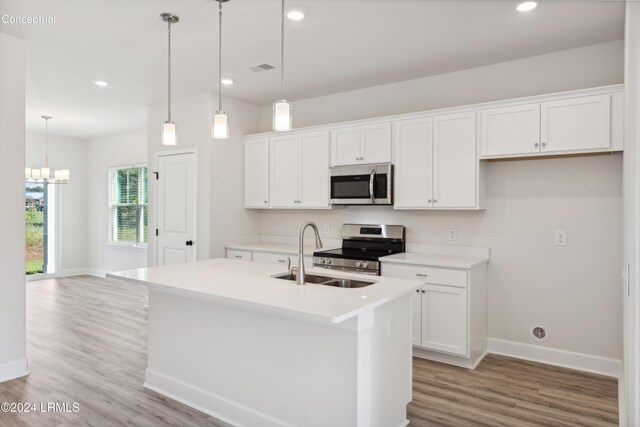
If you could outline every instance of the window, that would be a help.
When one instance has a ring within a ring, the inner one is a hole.
[[[147,194],[147,168],[144,164],[131,166],[110,168],[109,173],[109,201],[110,219],[109,242],[113,243],[133,245],[146,245],[148,236],[147,229],[148,203]]]
[[[33,182],[28,182],[25,186],[25,210],[26,230],[25,237],[26,251],[25,270],[26,275],[43,274],[51,274],[55,273],[56,202],[56,185]]]

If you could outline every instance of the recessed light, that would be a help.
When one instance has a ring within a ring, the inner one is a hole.
[[[522,1],[517,5],[516,9],[521,12],[526,12],[530,11],[534,9],[538,6],[538,2],[536,1]]]
[[[231,79],[226,78],[221,80],[221,83],[225,85],[233,85],[234,83],[235,82]]]
[[[303,12],[298,10],[293,10],[289,12],[286,15],[288,19],[295,21],[299,21],[303,19],[304,19],[305,16]]]
[[[106,81],[102,80],[94,80],[93,83],[97,86],[101,87],[105,87],[109,85],[110,84]]]

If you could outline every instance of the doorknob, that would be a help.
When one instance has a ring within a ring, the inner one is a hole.
[[[186,246],[193,246],[193,242],[192,240],[188,240],[187,242],[186,240]]]

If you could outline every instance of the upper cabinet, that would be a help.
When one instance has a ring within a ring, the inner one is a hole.
[[[611,143],[610,128],[611,95],[603,95],[575,98],[541,103],[541,151],[548,152],[609,148]]]
[[[476,113],[461,113],[394,122],[395,160],[395,209],[480,209],[479,167],[476,152]]]
[[[539,151],[540,139],[540,104],[526,104],[521,105],[484,110],[480,112],[481,122],[481,143],[482,155],[506,155],[531,153]]]
[[[623,92],[596,93],[599,90],[592,90],[593,95],[553,96],[547,101],[480,110],[480,136],[481,158],[503,158],[571,154],[616,151],[622,150],[622,124]]]
[[[270,138],[270,208],[329,208],[329,135],[328,131],[322,131],[298,134],[292,134]]]
[[[331,130],[331,166],[362,164],[390,163],[392,159],[391,124],[387,122],[367,125],[337,128]]]
[[[245,197],[244,202],[246,208],[265,208],[269,206],[269,141],[268,137],[245,141],[244,146],[244,162],[245,174],[244,191]]]

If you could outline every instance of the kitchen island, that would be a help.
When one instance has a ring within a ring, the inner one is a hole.
[[[236,426],[378,426],[391,427],[407,425],[406,406],[411,399],[411,294],[422,282],[371,276],[364,279],[377,282],[363,288],[339,288],[316,284],[297,285],[292,281],[270,277],[284,272],[282,266],[226,259],[215,259],[192,263],[155,267],[111,273],[109,277],[146,285],[149,291],[148,363],[144,386]],[[339,277],[363,280],[362,275],[332,274]],[[307,274],[328,274],[324,271],[308,269]]]

